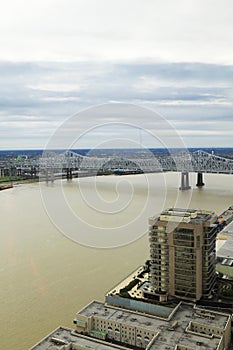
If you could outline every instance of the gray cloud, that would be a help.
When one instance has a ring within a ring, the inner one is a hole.
[[[218,144],[220,146],[232,146],[230,137],[226,136],[225,130],[231,133],[233,120],[232,116],[233,96],[232,82],[233,78],[233,66],[193,63],[162,63],[140,62],[128,63],[88,62],[0,62],[0,148],[15,148],[20,144],[17,140],[25,139],[25,146],[30,149],[30,141],[37,148],[43,147],[45,142],[60,123],[71,115],[85,108],[111,101],[118,101],[137,104],[149,107],[163,114],[164,117],[171,121],[184,138],[189,146],[198,146],[196,132],[193,132],[194,144],[189,144],[192,137],[191,131],[199,130],[206,131],[206,146]],[[11,140],[6,147],[6,134],[11,135]],[[204,137],[203,132],[199,132]]]

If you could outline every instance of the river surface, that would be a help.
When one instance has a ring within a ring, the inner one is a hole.
[[[61,324],[72,328],[72,320],[76,312],[93,299],[103,300],[105,292],[112,288],[116,283],[144,262],[149,256],[147,229],[148,217],[170,206],[197,208],[212,210],[219,214],[233,203],[233,175],[204,175],[206,186],[201,189],[196,188],[196,175],[192,175],[190,179],[192,190],[186,191],[179,191],[180,174],[175,173],[157,174],[125,176],[106,176],[95,178],[83,178],[70,181],[57,181],[49,185],[39,183],[18,185],[11,189],[0,192],[1,221],[0,240],[0,318],[1,350],[26,350]]]

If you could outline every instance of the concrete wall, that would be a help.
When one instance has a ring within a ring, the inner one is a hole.
[[[147,303],[136,300],[123,298],[122,297],[114,296],[107,295],[105,298],[106,303],[117,306],[124,307],[124,308],[132,310],[146,313],[158,316],[159,317],[163,317],[164,319],[168,319],[170,315],[173,311],[173,309],[164,306]]]

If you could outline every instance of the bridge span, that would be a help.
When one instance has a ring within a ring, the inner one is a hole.
[[[58,177],[65,177],[70,180],[74,176],[89,176],[107,174],[113,173],[118,174],[130,174],[143,173],[166,172],[170,171],[181,173],[181,181],[180,190],[186,190],[190,188],[189,181],[189,172],[197,173],[197,187],[204,186],[203,177],[203,173],[224,174],[233,174],[233,159],[221,157],[201,150],[193,152],[183,151],[175,152],[165,155],[153,155],[150,151],[140,155],[132,153],[130,157],[122,155],[102,156],[91,156],[91,154],[84,156],[72,151],[68,151],[60,153],[54,152],[45,152],[41,158],[32,160],[30,159],[13,160],[4,165],[0,164],[0,176],[6,175],[15,176],[25,175],[31,178],[38,177],[47,181],[52,181]]]
[[[48,154],[40,159],[40,169],[50,169],[52,164],[54,169],[66,169],[67,174],[67,178],[72,178],[72,171],[75,170],[91,172],[94,174],[100,174],[109,172],[119,174],[161,172],[173,171],[181,173],[181,184],[180,189],[185,190],[190,188],[189,183],[189,173],[193,172],[197,173],[197,186],[199,187],[204,186],[203,177],[203,173],[228,174],[233,174],[233,159],[225,158],[200,150],[193,152],[183,151],[167,155],[155,156],[151,153],[146,153],[144,157],[127,157],[127,158],[119,156],[103,157],[82,156],[72,151],[68,151],[58,155]]]

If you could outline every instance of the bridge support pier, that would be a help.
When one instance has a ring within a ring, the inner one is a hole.
[[[46,171],[45,175],[46,183],[50,182],[48,181],[54,182],[54,170],[52,169],[49,171],[47,168]]]
[[[181,175],[181,186],[178,188],[181,190],[186,190],[191,189],[191,186],[189,184],[189,173],[187,172],[182,172]]]
[[[31,167],[31,172],[30,170],[31,178],[36,178],[37,172],[35,167]]]
[[[67,180],[71,180],[73,177],[72,173],[72,169],[71,168],[67,168],[66,171],[66,176]]]
[[[203,181],[203,173],[197,173],[197,182],[196,186],[199,187],[201,187],[205,185],[205,183]]]

